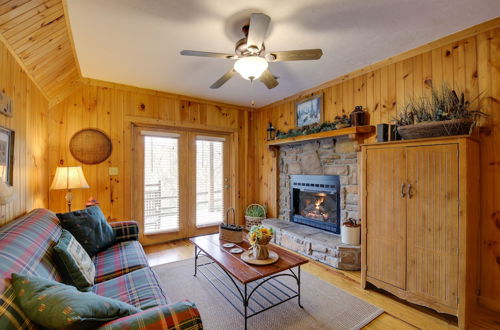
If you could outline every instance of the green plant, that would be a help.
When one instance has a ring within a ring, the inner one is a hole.
[[[259,205],[254,204],[249,206],[246,211],[246,216],[258,218],[262,218],[265,217],[265,211],[263,207]]]
[[[426,96],[418,98],[411,98],[402,108],[397,116],[393,120],[396,126],[401,126],[412,125],[427,122],[452,120],[461,119],[471,119],[475,124],[480,117],[486,115],[478,110],[470,110],[471,101],[466,100],[463,92],[458,96],[455,90],[451,90],[445,82],[440,88],[436,88],[432,87],[431,92],[431,96]],[[471,100],[476,102],[479,96]]]

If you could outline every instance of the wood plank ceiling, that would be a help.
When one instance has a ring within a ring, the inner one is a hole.
[[[74,48],[65,17],[65,8],[62,0],[0,0],[0,37],[9,49],[17,59],[19,63],[31,77],[52,105],[57,103],[76,88],[81,80],[81,76],[74,52]]]

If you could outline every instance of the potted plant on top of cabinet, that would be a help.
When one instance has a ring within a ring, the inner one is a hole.
[[[398,132],[404,140],[411,139],[470,134],[471,130],[477,123],[480,117],[486,115],[477,109],[471,109],[471,101],[465,99],[464,92],[459,95],[454,91],[450,89],[447,84],[443,84],[439,89],[433,87],[431,93],[431,97],[412,98],[403,108],[394,120]]]

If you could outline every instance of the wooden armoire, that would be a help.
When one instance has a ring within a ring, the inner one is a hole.
[[[441,312],[457,315],[460,328],[466,328],[469,316],[476,304],[478,283],[479,235],[480,154],[478,141],[470,135],[438,138],[402,141],[362,145],[360,155],[362,235],[362,284],[364,288],[370,283],[410,302],[426,306]]]

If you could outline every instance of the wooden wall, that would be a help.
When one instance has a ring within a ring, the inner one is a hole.
[[[91,189],[74,191],[74,209],[83,208],[86,200],[91,196],[96,198],[109,221],[128,219],[132,218],[131,201],[131,163],[132,157],[131,134],[132,123],[217,130],[234,131],[237,136],[238,153],[234,158],[237,163],[239,178],[239,190],[236,197],[236,209],[241,212],[246,205],[249,194],[247,190],[247,164],[246,160],[248,148],[248,109],[209,101],[199,100],[181,96],[121,85],[96,81],[87,79],[73,94],[49,110],[49,177],[52,179],[58,166],[69,166],[82,165],[72,157],[68,147],[70,139],[74,133],[84,128],[95,127],[105,132],[112,138],[113,152],[109,159],[99,165],[83,165],[83,170]],[[49,208],[57,212],[66,211],[67,207],[64,199],[65,191],[50,191]],[[119,175],[111,177],[108,173],[109,167],[119,167]]]
[[[357,104],[369,112],[370,124],[387,123],[396,115],[398,108],[411,98],[429,94],[431,84],[439,86],[442,82],[446,82],[455,89],[463,91],[471,100],[481,94],[481,110],[491,115],[486,124],[492,128],[491,134],[481,136],[482,155],[481,160],[481,226],[482,230],[481,253],[481,302],[500,311],[500,146],[500,18],[477,26],[357,71],[258,110],[252,116],[250,129],[251,135],[249,159],[251,164],[255,164],[252,183],[253,200],[268,206],[269,216],[277,216],[276,160],[265,144],[265,130],[269,120],[279,130],[287,130],[293,126],[294,106],[296,100],[321,89],[324,95],[325,119],[332,120],[336,115],[349,114]],[[372,135],[366,142],[373,142],[376,136]]]
[[[0,225],[4,224],[36,207],[44,207],[48,206],[47,150],[47,120],[48,102],[37,87],[19,65],[6,47],[0,42],[0,89],[13,99],[13,117],[0,116],[0,125],[15,130],[15,136],[13,185],[15,194],[12,202],[0,208]]]

